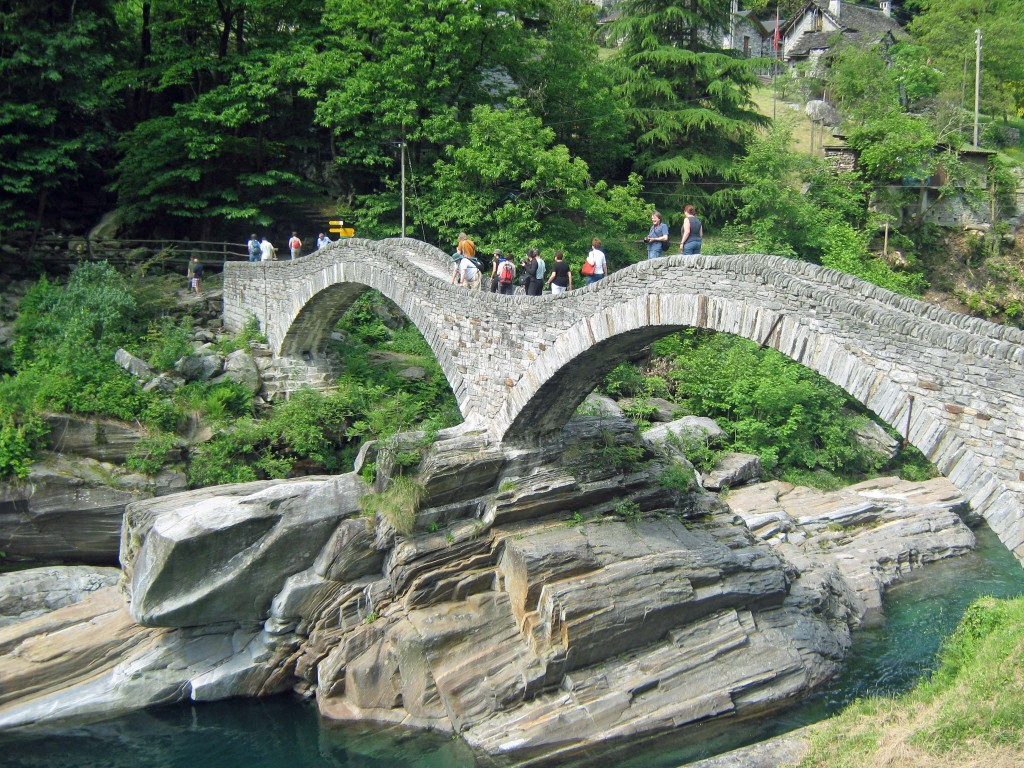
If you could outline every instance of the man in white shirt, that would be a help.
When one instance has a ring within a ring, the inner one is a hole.
[[[268,261],[274,258],[275,249],[265,235],[260,243],[261,261]]]
[[[452,277],[451,283],[455,284],[458,278],[459,284],[472,290],[480,290],[482,282],[482,276],[480,271],[472,261],[464,255],[456,264]]]

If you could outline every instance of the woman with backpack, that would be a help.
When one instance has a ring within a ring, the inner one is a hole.
[[[500,250],[495,250],[492,269],[491,292],[495,292],[507,295],[511,295],[514,293],[515,267],[511,259],[505,257]]]

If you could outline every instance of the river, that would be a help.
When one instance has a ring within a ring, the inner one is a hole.
[[[476,762],[461,741],[449,737],[380,727],[343,727],[321,723],[312,704],[285,696],[264,700],[244,700],[164,707],[41,736],[0,739],[0,765],[4,768],[365,768],[474,768]],[[986,527],[978,531],[979,548],[972,555],[923,568],[915,577],[895,585],[885,596],[885,623],[859,632],[844,672],[826,689],[789,712],[748,725],[733,724],[722,735],[720,726],[629,746],[628,757],[591,755],[563,766],[600,764],[603,768],[669,768],[766,738],[826,717],[855,698],[873,694],[893,694],[907,689],[933,666],[941,641],[953,631],[967,605],[981,594],[1008,597],[1024,594],[1024,570]]]

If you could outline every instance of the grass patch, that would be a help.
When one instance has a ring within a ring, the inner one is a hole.
[[[868,699],[855,702],[840,715],[814,728],[811,753],[800,763],[801,768],[878,768],[884,766],[914,766],[918,768],[946,768],[950,766],[989,768],[1024,765],[1024,620],[1024,597],[1005,601],[983,596],[969,607],[959,626],[943,647],[938,668],[929,680],[922,681],[915,690],[894,699]]]
[[[424,493],[424,486],[406,475],[393,478],[387,489],[380,493],[367,494],[360,499],[360,507],[364,514],[375,517],[382,516],[398,532],[407,535],[414,531],[417,512]]]

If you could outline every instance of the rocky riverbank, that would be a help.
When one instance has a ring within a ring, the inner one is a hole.
[[[914,485],[887,478],[829,494],[772,483],[733,490],[725,497],[679,481],[687,469],[638,438],[630,421],[594,409],[544,446],[526,448],[492,444],[482,435],[451,430],[429,445],[415,439],[376,451],[377,491],[354,474],[210,488],[131,503],[122,529],[120,586],[102,586],[52,610],[5,608],[12,620],[0,629],[0,728],[19,729],[71,718],[96,718],[164,702],[267,695],[291,690],[314,697],[327,718],[404,724],[460,734],[487,763],[528,765],[709,720],[761,716],[800,698],[835,673],[850,645],[852,629],[876,614],[884,585],[922,563],[967,552],[974,546],[961,497],[944,479]],[[360,509],[398,503],[384,488],[394,451],[420,446],[414,523],[404,533],[400,515],[366,516]],[[30,575],[11,576],[0,590],[9,592]]]

